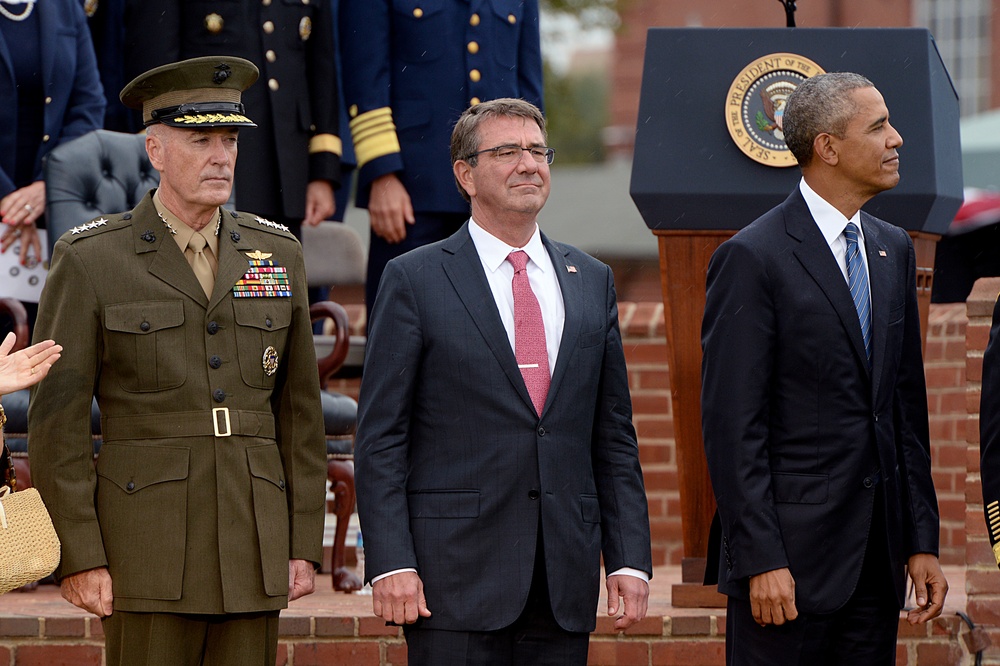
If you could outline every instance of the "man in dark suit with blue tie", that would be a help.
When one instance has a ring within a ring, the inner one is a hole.
[[[545,145],[545,123],[539,109],[521,99],[499,99],[471,107],[461,116],[452,134],[451,153],[457,185],[471,203],[471,219],[453,236],[389,261],[373,310],[360,398],[356,454],[358,507],[366,548],[366,580],[373,583],[373,613],[404,627],[410,666],[466,664],[587,664],[589,632],[595,629],[602,553],[607,573],[608,615],[619,615],[615,627],[625,629],[645,616],[651,563],[648,515],[636,441],[612,275],[607,265],[541,234],[535,219],[548,197],[553,150]]]
[[[729,595],[726,636],[728,665],[789,664],[894,665],[899,610],[904,604],[906,570],[914,584],[917,606],[906,615],[910,623],[924,623],[940,614],[948,587],[938,561],[939,517],[930,468],[928,425],[912,242],[904,231],[859,210],[871,197],[898,184],[900,136],[890,123],[886,103],[871,82],[858,74],[836,73],[806,79],[789,98],[784,115],[784,137],[804,176],[790,197],[719,247],[709,265],[703,335],[702,417],[705,447],[719,511],[713,529],[721,532],[717,572],[720,591]]]

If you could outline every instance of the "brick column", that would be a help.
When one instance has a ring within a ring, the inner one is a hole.
[[[966,506],[966,574],[967,612],[973,622],[983,627],[990,636],[994,646],[985,651],[983,664],[1000,664],[1000,610],[1000,575],[988,540],[984,518],[979,463],[979,417],[983,356],[988,339],[994,304],[1000,291],[1000,277],[978,280],[967,302],[968,321],[966,339],[967,378],[967,403],[968,415],[966,431],[967,447]]]

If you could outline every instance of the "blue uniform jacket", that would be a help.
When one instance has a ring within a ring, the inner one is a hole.
[[[399,175],[417,212],[468,212],[468,206],[455,187],[449,152],[451,132],[457,119],[470,104],[502,97],[518,97],[542,107],[542,76],[538,0],[340,0],[340,28],[345,97],[359,170],[357,206],[367,207],[371,181],[393,171]]]
[[[42,158],[56,146],[102,126],[106,106],[90,35],[83,10],[78,0],[45,0],[35,5],[41,22],[40,46],[44,71],[46,102],[44,120],[44,137],[37,154],[35,168],[36,180],[41,179]],[[0,198],[16,190],[13,180],[15,157],[17,117],[17,91],[10,54],[18,49],[39,48],[39,43],[10,43],[0,34],[0,153]]]

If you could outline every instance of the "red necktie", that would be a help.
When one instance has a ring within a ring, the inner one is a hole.
[[[514,305],[515,339],[515,354],[518,365],[537,414],[541,415],[550,385],[549,367],[544,326],[540,307],[537,299],[530,286],[526,269],[528,255],[523,251],[514,251],[508,255],[507,260],[515,269],[512,285]]]

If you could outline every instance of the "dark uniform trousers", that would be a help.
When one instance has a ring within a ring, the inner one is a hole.
[[[219,615],[156,613],[116,611],[101,620],[106,640],[106,666],[272,666],[276,663],[279,620],[279,611]],[[144,652],[131,649],[137,645],[146,645]]]
[[[812,614],[800,612],[797,619],[779,626],[760,626],[753,619],[750,601],[729,596],[727,611],[727,666],[892,666],[897,662],[895,654],[899,616],[886,540],[883,492],[877,492],[868,542],[860,575],[854,592],[843,607],[830,614]]]

